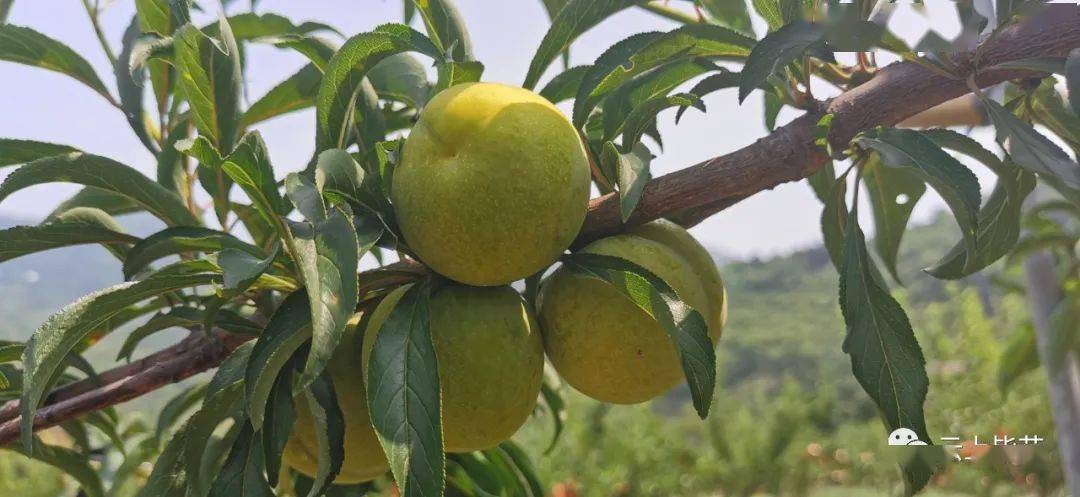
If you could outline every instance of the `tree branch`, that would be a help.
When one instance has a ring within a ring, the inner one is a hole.
[[[747,197],[779,185],[807,177],[829,161],[827,153],[815,144],[816,123],[826,114],[834,115],[828,138],[834,149],[842,149],[859,132],[880,125],[891,125],[969,92],[965,79],[973,74],[977,86],[985,87],[1032,74],[1027,71],[986,69],[1004,62],[1036,57],[1063,56],[1080,45],[1080,7],[1055,3],[1040,15],[1005,30],[979,48],[977,66],[975,52],[954,53],[951,57],[964,78],[952,79],[931,71],[914,62],[900,62],[882,69],[872,80],[841,95],[816,110],[811,111],[747,147],[655,179],[647,183],[643,197],[627,224],[634,225],[665,217],[689,227]],[[154,354],[141,361],[101,373],[102,384],[88,384],[88,379],[55,390],[38,412],[34,424],[35,430],[55,425],[98,409],[114,405],[218,365],[240,342],[230,335],[227,340],[187,341]],[[588,216],[573,246],[578,247],[596,239],[622,231],[617,194],[609,194],[590,201]],[[361,273],[361,285],[368,290],[416,278],[418,264],[405,262]],[[18,438],[18,401],[12,401],[0,409],[0,445]]]

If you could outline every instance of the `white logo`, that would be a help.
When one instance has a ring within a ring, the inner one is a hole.
[[[890,433],[888,440],[888,445],[893,446],[915,445],[920,446],[924,446],[928,444],[920,440],[917,434],[913,430],[906,428],[899,428]]]

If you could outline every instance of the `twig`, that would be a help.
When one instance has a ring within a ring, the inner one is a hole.
[[[100,12],[95,4],[92,7],[88,0],[82,0],[83,5],[91,22],[92,27],[103,50],[111,65],[115,67],[117,63],[117,58],[112,49],[100,24],[98,16]]]
[[[901,62],[880,70],[872,80],[837,97],[823,109],[812,110],[747,147],[650,181],[638,206],[627,224],[634,225],[665,217],[689,227],[749,196],[784,183],[806,178],[830,160],[824,151],[814,143],[816,124],[826,112],[834,115],[828,138],[834,149],[841,149],[859,132],[880,125],[891,125],[968,92],[963,79],[951,79],[932,72],[914,62]],[[215,342],[171,347],[140,361],[139,366],[125,366],[100,374],[106,384],[89,389],[86,384],[69,385],[53,392],[34,420],[35,429],[41,429],[138,396],[201,371],[215,368],[231,349],[223,342]],[[1009,28],[979,49],[984,67],[1026,58],[1066,55],[1069,51],[1080,46],[1080,7],[1056,9]],[[625,229],[620,217],[617,194],[608,194],[592,200],[584,226],[573,244],[578,246]],[[361,293],[416,278],[424,269],[415,262],[405,261],[361,274]],[[975,82],[983,88],[1032,73],[1024,70],[980,72]],[[18,418],[0,418],[0,445],[18,438]],[[957,54],[958,67],[967,74],[974,74],[973,52]],[[0,407],[0,413],[19,413],[17,400]]]

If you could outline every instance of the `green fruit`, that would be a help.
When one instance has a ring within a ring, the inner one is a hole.
[[[639,403],[654,398],[678,384],[684,377],[674,344],[665,330],[650,316],[608,283],[559,269],[544,282],[539,299],[539,316],[547,355],[558,373],[572,386],[586,395],[602,401],[621,404]],[[584,248],[583,252],[620,257],[643,267],[665,281],[689,305],[703,314],[709,326],[713,326],[711,298],[719,293],[694,261],[669,244],[642,236],[623,234],[599,240]],[[648,235],[667,240],[672,230],[662,228],[657,230],[646,230]],[[710,329],[710,335],[715,339],[720,333]]]
[[[629,233],[664,244],[684,257],[702,280],[707,299],[707,309],[699,309],[707,319],[710,333],[714,341],[719,340],[726,319],[727,311],[726,289],[718,269],[712,256],[688,231],[677,224],[661,219],[632,228]]]
[[[339,484],[354,484],[369,481],[389,471],[389,465],[371,424],[362,374],[356,367],[356,358],[361,352],[360,336],[356,329],[357,319],[346,329],[346,333],[327,367],[332,379],[337,400],[345,421],[344,458],[340,472],[334,483]],[[310,477],[316,476],[318,457],[318,444],[315,430],[326,430],[325,426],[316,426],[306,402],[299,399],[295,404],[297,409],[292,433],[284,451],[283,463]]]
[[[498,286],[526,277],[551,264],[572,242],[585,218],[588,202],[590,174],[584,150],[575,128],[557,108],[540,96],[521,88],[489,83],[460,84],[440,93],[428,103],[405,143],[401,162],[394,170],[391,196],[398,222],[409,247],[432,269],[456,281],[477,286]]]
[[[467,452],[494,447],[514,434],[532,412],[540,389],[543,366],[543,350],[538,327],[532,313],[518,293],[508,286],[486,288],[459,286],[454,285],[440,290],[431,299],[429,309],[430,326],[438,367],[442,400],[442,425],[444,437],[444,450],[448,452]],[[366,373],[370,352],[380,328],[404,292],[404,287],[388,295],[374,311],[364,339],[363,369]]]

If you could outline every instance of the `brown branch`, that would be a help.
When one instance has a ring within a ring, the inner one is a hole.
[[[976,72],[975,52],[963,52],[951,56],[964,78],[954,79],[934,73],[914,62],[901,62],[882,69],[872,80],[835,98],[821,108],[800,117],[747,147],[656,179],[647,184],[641,201],[627,224],[634,225],[665,217],[689,227],[749,196],[784,183],[804,179],[830,160],[826,153],[814,143],[816,124],[827,112],[834,115],[828,139],[835,148],[842,148],[859,132],[880,125],[894,125],[914,115],[969,92],[965,79]],[[182,343],[152,355],[143,360],[101,374],[103,385],[80,382],[55,390],[35,416],[34,429],[45,428],[101,408],[114,405],[218,365],[241,342],[211,341],[202,343]],[[1004,62],[1036,57],[1063,56],[1080,45],[1080,7],[1056,3],[1043,14],[1007,29],[981,47],[978,68],[988,68]],[[586,221],[574,243],[575,247],[625,229],[620,219],[617,194],[608,194],[591,201]],[[361,274],[361,282],[369,290],[414,279],[421,270],[416,263],[404,262]],[[18,437],[18,402],[13,401],[0,408],[0,444],[6,444]],[[1011,79],[1032,75],[1028,71],[981,70],[974,81],[983,88]]]

